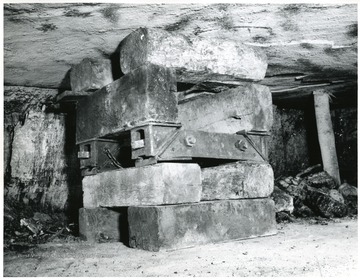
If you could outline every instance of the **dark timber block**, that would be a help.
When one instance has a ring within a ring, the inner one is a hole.
[[[201,200],[239,199],[244,198],[265,198],[270,196],[274,188],[274,176],[272,168],[269,163],[263,162],[240,161],[235,163],[227,164],[219,166],[204,168],[202,170],[202,193]]]
[[[272,98],[271,93],[268,87],[263,85],[251,83],[242,83],[242,85],[235,88],[226,90],[211,96],[205,96],[195,100],[184,103],[178,105],[179,115],[179,120],[182,124],[184,128],[189,129],[200,130],[209,132],[228,133],[233,134],[240,130],[248,130],[269,131],[273,123],[273,115]]]
[[[110,209],[104,208],[96,208],[92,209],[82,208],[79,211],[79,233],[81,238],[85,240],[93,243],[98,242],[118,242],[123,239],[128,237],[127,234],[127,209],[125,208]],[[124,236],[120,236],[122,231]]]
[[[88,91],[94,91],[99,89],[114,81],[112,71],[111,61],[107,59],[93,60],[94,59],[84,58],[80,63],[76,65],[71,68],[70,76],[70,80],[71,86],[73,92]]]
[[[85,208],[106,207],[130,206],[143,205],[154,205],[196,202],[200,201],[201,193],[201,172],[200,167],[196,164],[168,163],[162,163],[149,166],[122,169],[103,172],[90,176],[85,176],[82,181],[83,185],[83,204]]]
[[[197,37],[190,38],[175,32],[169,32],[157,29],[140,28],[129,34],[121,43],[120,50],[120,63],[122,72],[127,73],[146,63],[151,63],[175,69],[178,82],[197,83],[205,81],[227,82],[243,80],[252,81],[258,81],[263,79],[265,75],[267,67],[267,59],[265,53],[260,49],[241,44],[227,40],[212,39],[208,39]]]
[[[101,137],[118,133],[124,129],[141,123],[154,121],[161,122],[177,122],[177,114],[176,83],[174,73],[169,69],[159,66],[149,64],[138,68],[103,88],[80,100],[77,105],[76,137],[77,143],[91,139]]]
[[[176,249],[211,243],[221,242],[230,240],[243,239],[262,236],[271,235],[276,233],[275,211],[274,202],[270,199],[246,199],[242,200],[225,200],[178,205],[158,206],[150,206],[128,207],[129,236],[129,243],[130,247],[153,251],[158,251],[162,249]]]

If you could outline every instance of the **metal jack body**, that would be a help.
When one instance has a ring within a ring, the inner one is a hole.
[[[81,143],[79,155],[82,170],[91,168],[95,170],[91,172],[83,172],[83,175],[90,175],[95,173],[104,171],[109,168],[122,168],[122,162],[128,163],[132,161],[132,165],[138,167],[165,161],[196,161],[200,159],[248,160],[261,161],[267,160],[267,147],[265,137],[269,135],[262,132],[239,132],[235,134],[215,133],[183,129],[180,124],[158,123],[149,123],[133,127],[125,130],[121,133],[117,133],[116,138],[112,139],[94,139]],[[88,151],[90,146],[91,151]]]

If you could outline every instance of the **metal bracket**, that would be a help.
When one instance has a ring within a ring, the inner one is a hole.
[[[250,145],[254,148],[264,161],[268,161],[268,151],[267,142],[264,138],[271,135],[266,131],[248,131],[242,130],[235,133],[238,135],[241,135],[245,137]]]
[[[267,152],[264,137],[269,135],[263,132],[245,131],[240,131],[236,134],[214,133],[182,129],[181,125],[177,124],[150,123],[130,128],[121,135],[116,135],[117,139],[93,139],[80,144],[80,151],[78,155],[80,159],[82,169],[93,169],[97,172],[123,167],[122,162],[131,162],[130,166],[142,166],[154,164],[165,161],[187,161],[207,158],[212,159],[245,160],[249,160],[262,161],[267,160]],[[125,153],[119,151],[124,149],[128,151]],[[90,171],[88,175],[93,174],[95,171]]]

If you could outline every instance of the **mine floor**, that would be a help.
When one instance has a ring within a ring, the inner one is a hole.
[[[358,272],[358,227],[357,218],[333,219],[327,222],[314,220],[299,220],[293,223],[284,223],[278,224],[278,234],[273,236],[228,242],[219,244],[211,244],[173,251],[150,252],[141,250],[128,248],[123,243],[100,243],[93,245],[86,242],[74,241],[67,242],[59,240],[37,246],[23,252],[8,251],[4,253],[3,276],[16,276],[20,277],[39,276],[45,277],[50,276],[116,276],[120,277],[133,276],[141,277],[152,276],[214,276],[243,277],[250,276],[254,277],[265,276],[312,276],[317,277],[340,276],[344,279],[348,277],[355,277]]]

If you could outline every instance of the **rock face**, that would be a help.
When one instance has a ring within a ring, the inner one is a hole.
[[[288,176],[297,172],[310,164],[310,154],[313,155],[316,151],[314,148],[309,151],[309,143],[307,135],[309,130],[305,119],[306,113],[302,110],[284,108],[280,108],[274,105],[273,106],[273,120],[274,120],[269,139],[269,163],[273,166],[275,178],[282,176]]]
[[[19,123],[14,129],[14,136],[12,144],[11,171],[12,177],[18,179],[24,187],[16,196],[24,196],[24,198],[44,205],[49,204],[60,209],[64,209],[66,205],[68,197],[68,192],[65,155],[64,151],[65,141],[64,122],[65,124],[64,116],[51,114],[46,114],[41,111],[30,111],[27,116],[23,125]]]
[[[202,170],[202,193],[201,200],[237,199],[248,198],[264,198],[269,196],[273,192],[274,182],[273,171],[270,165],[266,163],[262,163],[247,161],[239,162],[232,164],[227,164],[219,166],[204,168]]]
[[[4,154],[5,187],[4,194],[6,199],[12,199],[24,203],[57,210],[68,210],[77,204],[80,196],[81,182],[73,170],[77,170],[75,143],[67,136],[71,130],[70,115],[58,112],[48,112],[52,109],[50,105],[58,90],[33,88],[29,87],[15,87],[5,86],[4,98],[5,156]],[[65,123],[69,124],[65,130]]]
[[[121,43],[120,48],[120,63],[122,72],[127,73],[147,63],[150,63],[176,69],[177,81],[189,83],[197,83],[205,81],[216,81],[249,80],[258,81],[264,79],[267,67],[267,59],[262,50],[254,48],[229,40],[227,41],[197,37],[191,39],[182,34],[156,29],[141,28],[129,34]]]

